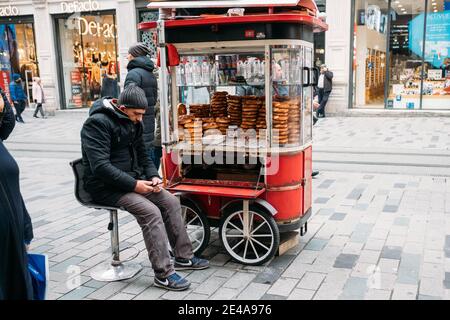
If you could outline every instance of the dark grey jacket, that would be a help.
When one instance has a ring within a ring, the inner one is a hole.
[[[85,168],[85,175],[84,186],[96,202],[106,205],[116,205],[117,201],[126,193],[134,192],[137,180],[148,180],[159,175],[149,156],[143,140],[143,127],[141,123],[135,124],[108,99],[96,100],[90,111],[90,115],[84,124],[81,133],[82,152],[83,164]]]
[[[142,56],[134,59],[129,62],[127,67],[128,71],[124,86],[126,87],[131,84],[135,84],[144,90],[148,102],[148,106],[143,120],[144,130],[144,140],[145,144],[148,149],[152,146],[155,134],[155,105],[157,101],[157,79],[153,73],[154,69],[154,64],[148,56]]]
[[[326,71],[324,74],[324,92],[331,92],[333,84],[332,85],[334,75],[333,72],[329,71]]]

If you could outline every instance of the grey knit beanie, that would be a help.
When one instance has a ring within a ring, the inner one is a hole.
[[[151,51],[150,50],[144,43],[140,42],[133,45],[129,48],[128,53],[132,55],[134,58],[142,56],[146,56],[151,55]]]
[[[148,102],[146,98],[145,93],[141,88],[133,84],[126,87],[120,94],[118,102],[119,106],[124,106],[127,108],[140,109],[144,109],[148,107]]]

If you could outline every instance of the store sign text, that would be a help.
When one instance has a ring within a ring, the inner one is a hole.
[[[116,38],[116,25],[114,24],[102,23],[94,21],[88,21],[82,17],[78,17],[78,30],[80,35],[88,35],[100,37],[102,36],[106,38]]]
[[[64,2],[61,3],[61,8],[62,12],[66,13],[70,13],[86,11],[93,11],[98,10],[100,9],[100,5],[98,1],[94,0],[84,1],[86,2],[75,1],[70,3]]]
[[[5,7],[0,7],[0,16],[14,16],[19,15],[19,9],[16,7],[12,6],[9,6]]]

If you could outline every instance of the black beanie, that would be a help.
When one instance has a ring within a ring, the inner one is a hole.
[[[140,42],[133,45],[129,48],[128,53],[132,55],[134,58],[142,56],[146,56],[151,55],[151,51],[150,50],[144,43]]]
[[[118,102],[119,106],[124,106],[127,108],[139,109],[143,109],[147,108],[148,104],[148,102],[146,98],[145,93],[141,88],[135,85],[129,85],[120,94]]]

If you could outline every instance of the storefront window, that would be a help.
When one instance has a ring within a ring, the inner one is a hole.
[[[90,107],[94,101],[103,96],[118,97],[119,92],[118,81],[118,76],[119,72],[117,62],[117,32],[114,14],[101,14],[91,15],[73,15],[67,18],[57,18],[57,24],[59,31],[59,43],[62,66],[63,88],[63,94],[66,108],[71,108]]]
[[[386,73],[386,56],[388,16],[388,5],[387,1],[381,0],[357,0],[355,4],[355,19],[354,23],[355,27],[354,52],[355,56],[353,68],[354,91],[354,103],[355,107],[384,108],[384,97]]]
[[[0,85],[9,97],[9,83],[12,78],[12,74],[20,74],[23,81],[23,85],[30,102],[33,100],[32,93],[32,78],[39,75],[38,65],[37,62],[33,23],[13,23],[9,24],[0,24]]]
[[[450,14],[450,1],[428,1],[428,7],[426,21],[426,29],[425,52],[424,58],[425,62],[424,69],[423,96],[422,105],[423,109],[450,109]]]
[[[354,89],[353,103],[355,107],[375,107],[393,109],[450,109],[450,1],[438,0],[393,0],[389,1],[379,0],[355,0],[354,41],[355,41],[353,71]]]
[[[389,91],[386,108],[405,109],[420,109],[420,94],[423,66],[422,59],[424,27],[424,23],[425,1],[398,0],[392,3],[391,16],[390,49],[390,60]]]

